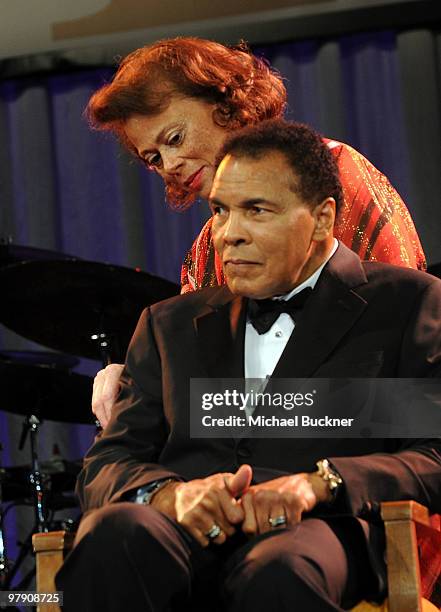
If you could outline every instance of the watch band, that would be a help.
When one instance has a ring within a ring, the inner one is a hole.
[[[343,483],[343,481],[340,475],[337,471],[331,464],[328,459],[323,459],[318,461],[317,462],[317,473],[327,484],[333,499],[336,497],[338,490]]]
[[[171,482],[176,482],[176,478],[167,478],[165,479],[157,480],[150,483],[149,484],[139,488],[136,493],[136,495],[133,500],[136,503],[140,504],[149,505],[154,495],[162,488],[166,485]]]

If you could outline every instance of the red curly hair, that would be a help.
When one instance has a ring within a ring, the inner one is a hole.
[[[126,136],[123,128],[125,121],[135,114],[148,116],[158,114],[167,108],[171,94],[178,94],[216,104],[216,110],[213,117],[215,122],[229,130],[282,116],[286,105],[286,91],[281,76],[263,60],[253,55],[244,42],[234,47],[228,47],[213,41],[190,37],[162,40],[134,51],[122,61],[112,81],[95,92],[87,105],[86,114],[90,124],[94,129],[112,131],[128,149],[137,156],[137,152]],[[196,196],[180,186],[166,183],[167,199],[174,208],[182,210],[192,204]]]

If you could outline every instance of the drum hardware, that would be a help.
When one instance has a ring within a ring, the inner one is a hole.
[[[72,367],[78,363],[78,358],[51,353],[25,352],[10,352],[2,351],[0,355],[0,376],[2,381],[3,399],[8,410],[25,415],[19,445],[20,451],[29,441],[31,458],[31,464],[27,466],[4,468],[0,472],[1,502],[13,501],[4,511],[4,503],[1,507],[2,526],[5,513],[14,506],[25,504],[34,507],[34,524],[30,533],[25,539],[18,555],[13,563],[6,563],[6,550],[3,550],[4,566],[1,579],[2,588],[8,589],[27,555],[32,553],[32,533],[47,531],[52,528],[51,517],[56,510],[64,508],[77,506],[73,494],[69,497],[63,496],[68,487],[73,490],[75,477],[79,471],[79,465],[64,461],[55,451],[53,460],[41,463],[37,451],[38,434],[44,417],[50,417],[59,420],[75,422],[80,414],[80,420],[91,422],[89,406],[92,382],[89,377],[71,373],[68,368]],[[21,579],[20,585],[14,585],[15,589],[25,588],[30,582],[34,574],[33,569]],[[1,530],[1,539],[5,548],[4,530]]]
[[[37,351],[0,351],[0,362],[18,365],[44,367],[50,368],[54,370],[69,371],[80,363],[80,359],[74,356],[60,353]]]
[[[47,524],[47,511],[45,501],[45,493],[44,486],[40,469],[37,446],[40,421],[35,415],[31,415],[25,418],[22,429],[22,432],[19,444],[19,450],[23,449],[28,433],[30,438],[31,462],[31,471],[29,475],[29,480],[33,493],[34,498],[35,520],[35,524],[37,532],[44,532],[48,531]]]
[[[46,462],[41,462],[41,473],[46,495],[46,506],[49,513],[59,510],[77,506],[73,493],[77,476],[81,469],[81,461],[72,462],[63,460],[64,468],[60,470],[52,470],[52,461]],[[20,466],[6,467],[0,469],[0,482],[3,492],[3,503],[7,508],[11,505],[33,505],[33,498],[32,489],[29,480],[30,464]]]
[[[9,565],[7,557],[5,537],[4,536],[4,521],[3,500],[3,496],[2,475],[4,471],[3,468],[0,468],[0,589],[4,589],[4,585],[6,584],[9,569]],[[0,454],[3,449],[0,443]]]
[[[91,334],[91,341],[97,346],[100,355],[103,368],[112,363],[112,354],[115,350],[115,336],[109,335],[103,331]]]
[[[65,260],[80,259],[63,253],[45,249],[14,244],[11,236],[6,239],[0,239],[0,266],[4,266],[29,261]]]
[[[0,243],[0,281],[3,293],[8,298],[0,301],[0,322],[27,338],[56,350],[89,358],[100,359],[104,366],[114,361],[123,362],[128,344],[142,309],[155,302],[179,294],[179,288],[176,284],[140,271],[101,263],[85,261],[59,253],[15,245]],[[17,468],[0,469],[0,577],[2,588],[8,589],[21,564],[31,548],[32,534],[36,531],[47,531],[51,523],[51,512],[75,504],[74,498],[64,496],[63,484],[57,483],[58,478],[64,479],[66,474],[58,469],[49,474],[48,466],[39,462],[37,451],[38,432],[43,418],[78,423],[91,423],[90,399],[92,392],[91,378],[70,372],[69,356],[51,354],[43,363],[38,361],[38,354],[6,354],[2,352],[0,356],[0,377],[2,388],[2,409],[25,415],[20,443],[21,449],[30,435],[31,465],[24,473],[24,487],[21,492],[15,478],[8,479]],[[25,540],[13,565],[8,567],[3,532],[4,518],[1,503],[5,501],[5,492],[13,501],[10,508],[19,500],[34,506],[35,526]],[[34,575],[31,570],[15,589],[24,588]]]
[[[32,469],[29,473],[29,482],[32,487],[35,501],[34,506],[35,510],[36,522],[32,530],[21,547],[20,552],[16,560],[11,565],[6,557],[5,541],[3,528],[6,511],[3,510],[3,495],[0,496],[0,536],[1,540],[0,557],[0,568],[2,567],[0,574],[1,588],[8,591],[14,577],[26,556],[32,549],[32,534],[36,531],[40,532],[47,530],[47,524],[45,516],[44,495],[39,469],[38,456],[36,446],[39,422],[35,416],[31,415],[24,422],[19,448],[23,448],[28,432],[30,432],[32,465]],[[32,578],[34,571],[33,569],[25,575],[25,576],[17,587],[26,586]],[[2,494],[4,488],[3,484],[7,468],[2,468],[0,475],[0,491]],[[8,507],[10,510],[13,504]]]
[[[20,545],[20,552],[14,562],[6,565],[6,570],[3,575],[2,588],[8,591],[13,580],[27,555],[32,553],[32,535],[37,531],[58,529],[74,530],[77,522],[71,519],[53,520],[54,513],[58,510],[77,506],[74,495],[64,496],[65,492],[73,489],[77,475],[80,469],[80,462],[68,462],[61,460],[44,462],[40,463],[36,455],[32,465],[2,468],[0,476],[0,485],[5,492],[5,500],[12,500],[2,514],[3,518],[8,511],[17,506],[25,504],[34,507],[35,522],[30,532]],[[22,442],[24,443],[28,433],[35,444],[39,426],[35,421],[35,417],[29,416],[23,426]],[[21,580],[19,584],[13,586],[16,591],[26,589],[34,575],[34,567]],[[35,455],[35,448],[30,452]],[[39,480],[40,488],[36,490]]]
[[[180,289],[176,284],[144,272],[119,266],[74,259],[65,260],[27,261],[0,268],[0,284],[2,291],[9,298],[0,302],[0,321],[15,332],[33,341],[59,351],[92,359],[100,359],[106,366],[109,360],[123,362],[130,339],[142,310],[153,303],[178,294]]]
[[[32,535],[36,532],[32,529],[23,542],[20,542],[20,551],[14,562],[10,567],[3,588],[5,590],[11,590],[12,582],[20,567],[28,554],[32,552]],[[24,590],[30,582],[35,574],[35,568],[33,567],[23,578],[18,585],[14,585],[14,590]]]
[[[19,446],[19,450],[23,449],[28,433],[30,438],[31,462],[31,470],[29,474],[29,481],[33,495],[35,518],[34,526],[22,545],[18,557],[12,565],[5,576],[3,589],[9,590],[11,583],[23,561],[27,555],[32,549],[32,535],[36,532],[48,532],[47,510],[45,502],[45,494],[42,476],[40,470],[37,446],[40,421],[35,415],[29,415],[24,421]],[[34,574],[33,570],[27,573],[19,585],[22,587],[28,583]]]
[[[90,406],[93,384],[91,377],[72,372],[66,368],[79,362],[75,357],[47,353],[43,353],[40,362],[37,353],[12,352],[0,352],[0,377],[2,393],[0,409],[25,416],[32,414],[39,420],[46,419],[66,422],[92,424],[93,420]]]

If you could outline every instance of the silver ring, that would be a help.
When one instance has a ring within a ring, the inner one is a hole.
[[[213,540],[215,539],[220,535],[222,530],[221,529],[218,524],[213,524],[213,525],[209,531],[205,534],[208,539]]]
[[[287,519],[285,515],[281,515],[274,518],[271,517],[268,519],[271,526],[273,528],[283,525],[286,525],[287,521]]]

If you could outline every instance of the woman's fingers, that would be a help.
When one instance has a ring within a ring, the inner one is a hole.
[[[103,428],[107,425],[111,417],[112,411],[118,395],[120,386],[120,377],[124,366],[120,364],[110,364],[104,369],[98,372],[94,379],[92,399],[92,411],[99,421]]]

